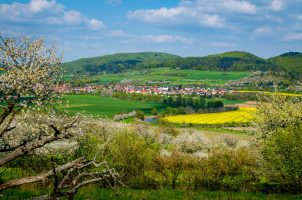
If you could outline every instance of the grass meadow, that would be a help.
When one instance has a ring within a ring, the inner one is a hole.
[[[144,84],[147,82],[166,81],[165,85],[182,85],[201,84],[212,86],[220,86],[226,83],[231,80],[236,80],[248,76],[250,72],[225,72],[211,71],[189,70],[180,69],[158,68],[154,68],[152,69],[143,69],[129,70],[125,72],[116,74],[112,74],[98,75],[91,78],[95,84],[117,83],[121,81],[131,81],[137,84]],[[65,79],[69,80],[73,77],[65,77]]]
[[[107,97],[95,95],[67,95],[64,100],[68,101],[68,106],[59,106],[58,109],[66,109],[70,115],[73,115],[80,112],[81,113],[92,115],[99,115],[110,118],[114,116],[115,114],[120,113],[125,113],[130,112],[134,110],[142,110],[147,113],[151,112],[152,108],[156,108],[159,110],[165,108],[165,105],[157,103],[147,102],[131,101],[118,99],[111,97]]]

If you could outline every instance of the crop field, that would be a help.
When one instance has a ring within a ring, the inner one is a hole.
[[[87,78],[93,80],[93,84],[117,83],[122,81],[123,82],[130,82],[138,84],[142,84],[156,82],[156,84],[160,84],[159,82],[165,81],[164,85],[181,85],[204,84],[214,86],[220,86],[226,83],[231,80],[236,80],[248,76],[250,72],[225,72],[211,71],[189,70],[178,69],[160,68],[153,68],[151,69],[146,69],[130,70],[122,73],[116,74],[109,74],[93,76],[92,78]],[[70,80],[72,77],[65,77],[66,80]]]
[[[274,92],[265,91],[249,90],[240,90],[237,92],[244,93],[257,93],[262,95],[266,95],[269,96],[274,94]],[[276,93],[279,95],[293,97],[302,97],[302,94],[298,93],[291,93],[281,92]]]
[[[99,96],[95,95],[67,95],[65,98],[66,102],[68,99],[68,106],[58,106],[59,109],[67,109],[68,113],[71,115],[81,112],[85,114],[94,115],[100,115],[106,117],[112,117],[118,113],[125,113],[140,109],[149,114],[152,108],[163,109],[165,106],[162,104],[146,102],[142,102],[122,100],[110,97]]]
[[[199,114],[181,115],[165,117],[164,120],[171,123],[175,123],[179,124],[183,123],[190,124],[208,124],[212,125],[217,124],[240,123],[249,122],[252,118],[252,114],[255,110],[255,108],[240,108],[239,110],[226,112],[214,113]]]

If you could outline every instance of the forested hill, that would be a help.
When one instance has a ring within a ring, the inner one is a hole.
[[[90,75],[102,73],[116,73],[121,72],[128,69],[137,68],[148,68],[157,67],[162,63],[166,61],[175,59],[179,57],[175,55],[165,53],[153,52],[140,52],[138,53],[121,53],[90,58],[83,58],[75,61],[64,63],[63,66],[64,71],[68,74],[90,74]]]
[[[254,71],[259,70],[263,71],[272,70],[277,71],[281,69],[281,67],[264,59],[247,52],[234,51],[232,52],[228,52],[220,54],[206,56],[204,57],[195,57],[179,58],[166,62],[165,65],[173,68],[190,69],[210,70],[217,71]]]
[[[219,71],[266,71],[270,70],[275,71],[286,71],[290,74],[300,79],[301,79],[300,75],[302,74],[302,53],[289,52],[269,59],[264,59],[247,52],[237,51],[230,52],[202,57],[187,57],[185,58],[170,54],[154,52],[128,53],[123,53],[91,58],[85,58],[63,64],[64,71],[68,74],[85,74],[92,75],[104,73],[118,73],[128,69],[139,68],[143,68],[166,67],[184,69],[193,69]]]
[[[285,69],[293,76],[301,80],[302,78],[302,53],[296,52],[290,52],[269,59],[269,61],[277,65],[281,66]]]

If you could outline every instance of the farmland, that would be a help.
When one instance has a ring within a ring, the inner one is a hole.
[[[275,94],[273,92],[265,91],[249,90],[240,90],[237,92],[244,93],[257,93],[261,95],[270,96],[271,96]],[[301,97],[302,95],[302,94],[298,93],[290,93],[282,92],[278,92],[278,95],[293,97]]]
[[[137,84],[154,83],[159,84],[163,83],[165,85],[189,85],[198,84],[212,86],[221,86],[231,80],[236,80],[248,76],[250,72],[228,72],[210,71],[190,70],[180,69],[158,68],[154,68],[152,69],[146,69],[130,70],[122,73],[114,74],[110,74],[98,75],[90,77],[83,76],[79,77],[75,82],[80,82],[84,80],[89,83],[90,82],[94,84],[118,83],[121,82],[129,82]],[[65,76],[65,80],[71,80],[74,78],[71,76]]]
[[[162,109],[166,106],[157,103],[143,102],[131,101],[116,99],[111,97],[107,97],[92,95],[66,95],[65,100],[69,102],[67,106],[58,106],[58,108],[62,109],[67,109],[70,115],[76,114],[78,112],[86,114],[97,115],[101,115],[105,117],[112,117],[118,113],[124,113],[139,109],[147,113],[153,108]]]
[[[168,122],[182,124],[180,123],[193,124],[212,124],[210,125],[218,124],[239,123],[249,122],[249,121],[252,117],[252,112],[254,112],[256,108],[240,108],[239,110],[226,112],[214,113],[200,114],[182,115],[165,117],[164,120]]]

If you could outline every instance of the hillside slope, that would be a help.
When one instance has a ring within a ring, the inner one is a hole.
[[[269,59],[269,61],[275,64],[280,66],[296,78],[302,79],[301,75],[302,73],[302,53],[294,52],[290,52],[283,54]]]
[[[208,70],[219,71],[254,71],[261,70],[259,71],[276,70],[280,70],[280,67],[275,64],[268,61],[264,59],[247,52],[234,51],[232,52],[228,52],[220,54],[206,56],[204,57],[196,57],[178,58],[174,60],[164,63],[165,65],[173,68],[190,69]]]
[[[92,75],[108,73],[118,73],[123,72],[129,69],[140,69],[151,68],[168,67],[172,69],[194,69],[198,70],[221,71],[267,71],[280,72],[284,71],[291,76],[288,78],[301,79],[302,69],[302,53],[289,52],[269,59],[264,59],[247,52],[239,51],[232,51],[219,54],[211,55],[203,57],[187,57],[185,58],[170,54],[165,53],[153,52],[127,53],[122,53],[91,58],[85,58],[63,64],[63,69],[66,75]]]
[[[90,58],[84,58],[74,61],[68,62],[63,64],[63,68],[66,74],[87,74],[91,75],[103,73],[116,73],[121,72],[127,69],[138,68],[136,67],[142,68],[146,68],[157,67],[157,65],[165,61],[174,59],[179,57],[171,54],[155,52],[141,52],[139,53],[121,53]]]

